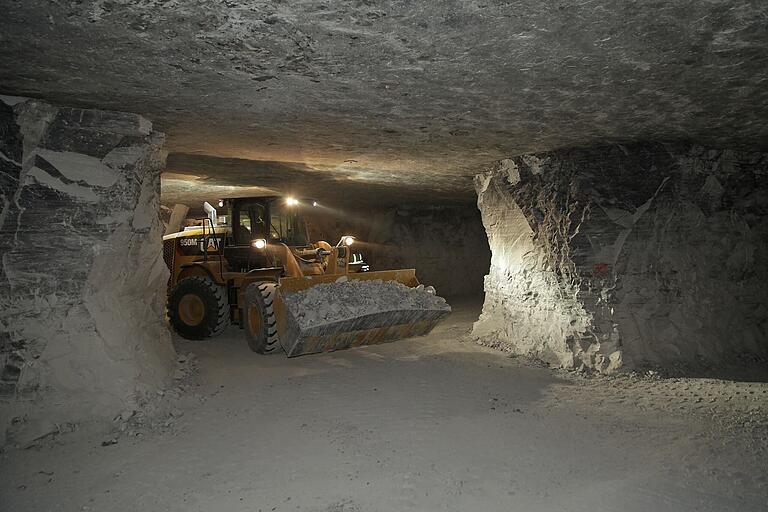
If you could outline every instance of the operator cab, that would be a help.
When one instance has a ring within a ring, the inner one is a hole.
[[[252,243],[256,240],[262,239],[269,243],[284,244],[291,248],[304,247],[310,245],[306,224],[304,221],[298,201],[275,196],[229,199],[223,201],[228,213],[227,219],[232,235],[223,249],[231,270],[247,272],[251,269],[270,267],[277,262],[268,261],[265,252],[254,250]]]
[[[256,198],[234,199],[228,200],[233,237],[232,246],[249,246],[253,240],[264,239],[273,243],[282,243],[291,247],[301,247],[309,245],[309,239],[306,227],[298,205],[288,204],[284,198],[276,197]]]

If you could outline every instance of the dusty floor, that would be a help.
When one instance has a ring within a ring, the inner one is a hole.
[[[174,413],[157,427],[124,434],[113,445],[101,446],[103,438],[61,438],[51,445],[2,455],[0,510],[347,511],[468,510],[487,511],[683,511],[766,510],[768,503],[768,384],[691,379],[670,380],[633,376],[605,379],[585,379],[525,365],[497,352],[461,340],[479,311],[479,303],[454,304],[455,313],[429,336],[386,345],[294,359],[251,354],[237,329],[230,329],[222,338],[206,343],[177,342],[180,353],[196,353],[200,371],[190,379],[190,388],[176,400]]]

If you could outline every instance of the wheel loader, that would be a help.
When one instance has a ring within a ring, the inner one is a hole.
[[[271,196],[219,200],[218,206],[227,210],[220,218],[217,209],[206,202],[204,208],[207,216],[182,231],[164,236],[164,259],[170,271],[168,286],[167,314],[170,325],[183,338],[199,340],[219,335],[230,323],[243,329],[250,348],[260,354],[285,352],[289,357],[384,342],[426,334],[448,313],[443,309],[411,309],[397,305],[361,318],[324,325],[317,329],[301,329],[283,299],[285,294],[296,293],[321,284],[359,280],[395,281],[410,287],[420,286],[413,269],[371,271],[360,255],[352,252],[355,236],[345,234],[335,245],[324,241],[310,242],[305,217],[307,211],[318,205],[315,201]]]

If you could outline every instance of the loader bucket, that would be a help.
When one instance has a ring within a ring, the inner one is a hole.
[[[301,278],[281,279],[278,296],[276,300],[277,326],[280,341],[288,357],[306,354],[332,351],[361,346],[388,342],[429,333],[441,319],[449,314],[450,309],[441,308],[425,309],[410,309],[396,305],[391,309],[322,324],[302,327],[283,300],[282,294],[303,290],[321,283],[333,282],[341,276],[335,275],[321,275]],[[396,281],[413,288],[419,285],[413,269],[360,273],[346,275],[349,280],[371,280]]]

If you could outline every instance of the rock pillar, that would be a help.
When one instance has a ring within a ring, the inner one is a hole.
[[[15,423],[42,415],[58,423],[112,414],[121,411],[166,382],[173,365],[173,348],[162,316],[167,270],[162,261],[162,226],[158,214],[160,171],[164,165],[163,135],[153,130],[150,122],[136,114],[57,107],[37,100],[3,97],[0,106],[0,354],[2,365],[0,392],[5,400],[10,400]]]
[[[768,154],[703,149],[692,145],[640,143],[558,151],[503,160],[475,179],[479,202],[492,253],[491,269],[485,280],[486,297],[483,312],[473,331],[484,342],[565,367],[586,367],[608,372],[624,366],[696,369],[755,363],[768,355],[768,240]]]

